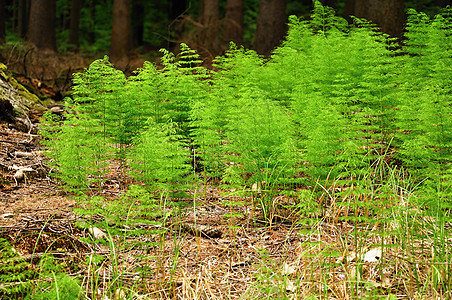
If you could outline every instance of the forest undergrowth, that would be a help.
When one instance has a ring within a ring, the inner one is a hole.
[[[226,54],[214,60],[214,71],[203,68],[197,54],[183,44],[177,56],[162,49],[161,68],[150,62],[128,79],[108,62],[108,57],[95,61],[84,72],[75,74],[73,99],[67,99],[64,119],[48,114],[41,130],[55,176],[68,193],[77,199],[76,213],[84,218],[76,224],[93,234],[82,242],[101,245],[105,252],[91,254],[77,270],[84,270],[83,276],[67,276],[67,264],[57,264],[50,252],[34,271],[20,265],[0,264],[1,282],[0,295],[27,295],[32,299],[141,299],[154,298],[199,299],[446,299],[452,298],[451,243],[452,174],[451,161],[452,133],[452,11],[449,7],[431,20],[427,15],[410,10],[404,40],[399,42],[381,33],[366,20],[355,19],[352,26],[334,14],[332,10],[317,3],[309,21],[291,17],[287,38],[268,60],[233,44]],[[285,225],[288,234],[280,240],[286,255],[277,257],[262,243],[253,244],[257,256],[231,265],[229,271],[243,264],[247,267],[238,287],[227,275],[228,269],[209,269],[201,251],[204,238],[216,238],[197,227],[197,214],[206,209],[206,202],[224,208],[221,218],[231,240],[224,252],[233,262],[239,254],[242,231],[272,235],[275,229]],[[184,217],[191,214],[194,247],[198,249],[194,269],[184,268],[181,261],[186,243]],[[103,190],[113,177],[119,180],[120,196],[103,197]],[[27,272],[31,272],[36,284],[26,284]],[[15,251],[2,251],[2,259],[12,257]],[[1,241],[0,248],[8,249],[7,241]]]

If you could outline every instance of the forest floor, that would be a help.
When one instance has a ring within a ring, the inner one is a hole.
[[[270,230],[255,228],[243,220],[237,220],[236,227],[231,228],[229,221],[221,216],[230,211],[222,205],[220,199],[213,197],[186,212],[179,229],[186,232],[181,234],[177,229],[165,236],[165,241],[153,256],[166,260],[160,274],[153,281],[163,283],[168,281],[167,276],[171,276],[178,287],[173,293],[189,295],[193,293],[206,293],[206,298],[237,298],[248,288],[251,279],[252,265],[259,261],[260,254],[259,249],[266,248],[268,255],[281,261],[294,261],[298,255],[300,244],[304,239],[292,225],[277,224]],[[38,135],[21,132],[8,124],[0,124],[0,237],[8,240],[17,252],[32,263],[37,263],[36,259],[48,252],[61,259],[81,262],[95,252],[109,257],[109,249],[101,245],[84,244],[80,239],[90,234],[84,229],[79,228],[74,224],[78,218],[72,210],[76,205],[75,200],[59,188],[57,184],[49,175],[50,170],[46,165]],[[171,275],[169,271],[174,262],[170,261],[175,257],[175,236],[177,236],[178,257],[177,270]],[[153,292],[158,299],[170,291],[163,289]],[[24,169],[28,170],[23,177],[17,176],[18,172]],[[88,270],[78,269],[78,273],[84,273]],[[124,253],[127,257],[132,253]],[[114,190],[110,195],[116,194]]]
[[[15,78],[31,92],[42,97],[51,98],[57,101],[63,100],[64,96],[71,92],[73,74],[82,71],[90,65],[95,59],[99,59],[104,56],[100,54],[91,54],[89,55],[77,52],[70,52],[60,53],[41,51],[37,51],[32,45],[22,42],[14,44],[3,45],[0,49],[0,61],[6,65],[9,71],[15,74]],[[141,57],[139,53],[135,53],[129,59],[125,65],[116,67],[122,70],[129,77],[133,72],[142,67],[145,60]]]
[[[399,262],[394,266],[390,266],[394,261],[390,259],[384,265],[379,261],[381,254],[370,245],[382,243],[378,235],[372,234],[377,228],[362,227],[362,232],[368,232],[360,242],[360,249],[356,249],[357,243],[353,242],[354,225],[349,223],[322,219],[315,226],[317,234],[313,234],[310,226],[297,225],[295,216],[279,217],[270,225],[262,222],[258,212],[253,216],[250,205],[227,206],[231,200],[240,200],[249,203],[250,199],[235,199],[223,196],[214,190],[193,197],[177,219],[171,219],[166,224],[166,233],[155,240],[157,246],[146,248],[121,248],[125,237],[111,237],[117,248],[100,243],[88,243],[84,239],[95,233],[76,225],[83,218],[72,211],[78,206],[73,197],[62,190],[49,174],[52,170],[47,166],[38,135],[22,132],[7,124],[0,124],[0,237],[8,240],[19,254],[32,265],[37,265],[42,254],[50,253],[67,266],[66,274],[77,278],[90,299],[123,299],[131,295],[127,291],[134,290],[130,299],[253,299],[266,295],[273,299],[305,299],[310,295],[323,295],[330,299],[351,299],[350,278],[359,274],[360,280],[371,284],[362,285],[353,292],[357,298],[370,292],[384,297],[391,293],[405,294],[406,287],[400,284],[404,279],[395,275],[396,270],[407,267],[408,262]],[[118,185],[120,178],[111,178],[110,184],[101,191],[106,200],[117,198],[123,192]],[[369,259],[357,269],[351,263],[354,257],[371,253],[376,257]],[[143,265],[135,258],[147,256],[148,277],[143,278],[137,270]],[[113,276],[120,276],[122,287],[113,292],[106,287]],[[103,257],[102,263],[93,269],[86,263],[94,254]],[[100,279],[97,291],[88,284],[91,275],[95,272]],[[396,249],[388,249],[384,255],[391,257],[397,257]],[[225,217],[230,213],[240,214],[235,218]],[[19,170],[25,170],[23,176],[18,175]],[[127,237],[128,243],[134,237]],[[308,228],[310,233],[303,233]]]
[[[86,299],[309,299],[416,299],[450,299],[450,290],[429,289],[436,284],[435,270],[445,270],[443,282],[449,280],[447,259],[431,267],[433,242],[432,234],[426,229],[421,238],[408,234],[404,224],[390,221],[381,224],[368,222],[355,223],[339,218],[351,212],[344,212],[344,206],[336,205],[331,201],[329,208],[310,219],[279,208],[271,223],[264,222],[261,210],[252,208],[253,199],[234,196],[211,186],[208,190],[186,191],[192,196],[184,200],[185,208],[180,212],[174,212],[164,223],[164,233],[151,233],[162,228],[145,227],[142,223],[135,225],[149,231],[148,237],[118,236],[106,236],[105,229],[100,233],[80,226],[88,216],[75,213],[80,204],[71,193],[64,191],[51,175],[55,171],[49,165],[40,141],[41,137],[35,132],[24,132],[12,124],[0,123],[0,239],[6,239],[32,271],[39,269],[40,258],[50,252],[71,278],[76,278]],[[21,82],[35,93],[61,101],[62,94],[70,90],[70,73],[87,65],[80,57],[58,58],[53,67],[40,71],[39,67],[44,60],[25,49],[14,48],[2,55],[9,61],[8,67],[17,74],[23,74]],[[112,171],[109,180],[94,195],[103,197],[105,207],[125,193],[120,173]],[[415,215],[425,228],[431,228],[434,221],[407,210],[407,214]],[[291,204],[289,199],[279,196],[273,201],[279,204]],[[403,247],[398,243],[399,235],[407,233]],[[39,116],[29,116],[35,125],[39,125]],[[150,245],[143,247],[128,247],[135,242]],[[99,241],[87,242],[94,237]]]

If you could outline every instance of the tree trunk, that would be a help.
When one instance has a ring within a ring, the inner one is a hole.
[[[187,5],[186,0],[172,0],[171,3],[168,16],[169,16],[169,20],[172,21],[179,17],[180,15],[184,13],[187,8]]]
[[[322,3],[322,5],[327,6],[334,8],[336,8],[337,2],[337,0],[320,0],[318,1]]]
[[[38,48],[39,50],[56,51],[55,19],[55,12],[56,0],[31,0],[30,16],[28,30],[28,40]]]
[[[244,20],[243,11],[243,0],[227,0],[226,5],[226,11],[224,23],[223,36],[224,41],[232,41],[237,44],[241,45],[243,41],[243,18]]]
[[[202,24],[203,23],[204,13],[204,9],[205,1],[209,1],[207,0],[199,0],[199,6],[198,17],[199,15],[198,19],[198,22]]]
[[[201,23],[207,26],[207,27],[211,26],[212,31],[216,31],[218,29],[219,13],[219,0],[204,0],[203,3],[202,9],[203,9],[201,17]]]
[[[200,36],[199,41],[201,50],[209,52],[209,56],[214,57],[221,51],[218,38],[219,34],[219,0],[203,0],[200,4],[200,19],[199,21],[203,26],[200,31]]]
[[[0,0],[0,44],[1,44],[5,43],[6,39],[5,20],[6,15],[5,13],[6,5],[5,0]]]
[[[133,18],[131,24],[132,28],[133,40],[133,44],[136,48],[137,47],[144,45],[144,29],[145,11],[145,7],[143,1],[139,0],[132,0],[132,14]]]
[[[354,15],[360,18],[364,18],[377,24],[383,32],[395,37],[401,37],[405,21],[405,15],[404,11],[405,7],[405,0],[355,0],[355,4]]]
[[[452,5],[452,1],[450,0],[437,0],[436,3],[438,6],[442,7],[446,7],[448,5]]]
[[[17,29],[19,37],[24,38],[26,37],[29,18],[30,4],[31,3],[27,0],[19,0],[18,3],[18,12]]]
[[[59,1],[59,6],[60,12],[57,16],[56,21],[56,27],[60,29],[61,30],[69,30],[70,26],[70,16],[71,4],[72,0],[70,1],[62,1],[65,2]]]
[[[89,13],[90,19],[88,23],[88,31],[86,35],[86,39],[89,44],[94,44],[96,41],[96,37],[94,29],[95,11],[95,9],[97,2],[96,0],[91,0],[93,1],[89,1]]]
[[[169,31],[172,33],[168,42],[168,48],[175,50],[178,46],[178,42],[184,34],[184,27],[182,22],[183,18],[181,15],[185,12],[187,8],[187,4],[186,0],[172,0],[168,11],[169,27]]]
[[[110,56],[112,63],[116,63],[121,60],[128,59],[129,52],[132,50],[132,36],[131,32],[130,11],[130,0],[114,0],[113,5],[113,19],[111,39]]]
[[[354,16],[355,14],[355,0],[345,0],[344,7],[344,17],[348,20],[346,21],[351,22],[351,16]]]
[[[259,5],[255,43],[255,48],[258,53],[264,55],[269,55],[274,48],[280,44],[284,37],[287,29],[286,22],[286,0],[260,0]]]
[[[68,43],[71,50],[79,50],[79,28],[80,16],[81,4],[81,0],[72,0],[71,7],[70,18],[69,39]]]

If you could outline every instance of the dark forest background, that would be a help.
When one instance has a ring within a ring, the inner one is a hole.
[[[170,1],[120,0],[109,1],[105,0],[0,0],[0,45],[4,47],[25,41],[37,51],[45,53],[50,51],[82,53],[92,57],[109,54],[113,63],[126,66],[132,57],[140,57],[147,60],[155,60],[161,47],[175,52],[182,41],[199,52],[203,58],[210,59],[224,52],[232,41],[247,48],[255,49],[259,54],[268,55],[280,42],[286,33],[288,16],[293,15],[309,17],[313,5],[311,0],[174,0]],[[413,8],[431,15],[437,13],[441,8],[451,4],[449,0],[322,0],[323,4],[334,8],[338,15],[345,17],[349,22],[353,22],[352,15],[374,21],[384,32],[395,37],[402,37],[406,9]]]

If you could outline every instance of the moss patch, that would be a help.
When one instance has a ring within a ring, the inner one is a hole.
[[[12,76],[7,70],[7,68],[4,64],[0,63],[0,101],[8,102],[12,105],[19,115],[26,115],[31,110],[35,112],[41,112],[45,111],[45,107],[39,98],[35,95],[31,93]]]

